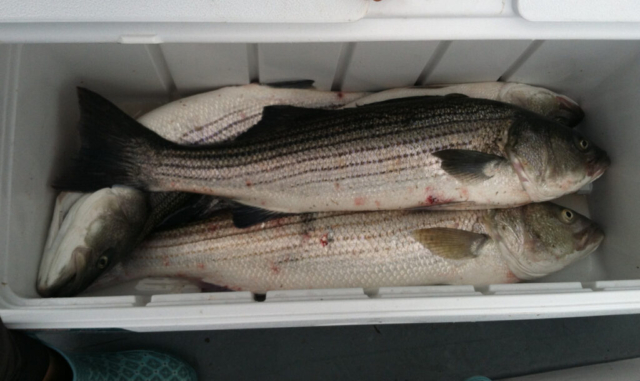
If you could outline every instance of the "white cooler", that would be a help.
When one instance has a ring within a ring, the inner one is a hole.
[[[640,14],[640,3],[632,1],[515,0],[455,1],[386,0],[266,1],[235,0],[151,1],[100,0],[30,1],[7,0],[0,2],[0,315],[8,328],[33,329],[84,328],[117,328],[144,331],[364,324],[504,320],[640,313]],[[36,275],[56,195],[49,185],[76,148],[78,111],[75,86],[85,86],[113,100],[134,116],[176,98],[221,87],[259,81],[264,83],[313,78],[317,88],[351,91],[439,83],[511,80],[545,87],[577,99],[587,114],[579,128],[611,156],[612,167],[583,194],[565,197],[561,202],[591,217],[603,227],[607,236],[599,250],[584,260],[535,283],[481,287],[449,286],[268,292],[264,301],[247,292],[203,293],[166,293],[177,288],[130,286],[103,296],[43,299],[35,292]]]

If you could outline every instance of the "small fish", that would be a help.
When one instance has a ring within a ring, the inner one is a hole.
[[[611,163],[607,154],[579,133],[539,115],[505,103],[459,96],[402,98],[343,110],[317,110],[283,106],[267,107],[260,123],[232,142],[209,146],[185,147],[165,140],[138,123],[102,97],[85,89],[79,89],[82,147],[73,167],[54,184],[61,190],[88,191],[116,184],[122,184],[150,191],[175,191],[201,193],[227,198],[255,209],[255,213],[245,213],[237,226],[246,226],[273,217],[273,213],[299,213],[321,211],[388,210],[435,206],[457,209],[470,209],[509,207],[553,199],[575,191],[601,176]]]
[[[219,200],[206,196],[183,193],[159,193],[149,194],[132,188],[122,187],[105,188],[91,194],[73,193],[63,193],[57,198],[50,230],[41,261],[36,287],[39,294],[44,297],[66,297],[73,296],[83,291],[101,274],[130,254],[137,245],[155,228],[167,228],[178,225],[186,221],[198,220],[214,214]]]
[[[153,110],[138,119],[141,124],[151,129],[166,139],[183,145],[199,145],[214,143],[232,139],[244,132],[261,120],[264,107],[274,105],[291,105],[303,107],[327,109],[338,108],[371,93],[361,92],[342,92],[320,91],[312,88],[313,81],[292,81],[275,84],[265,85],[253,84],[241,86],[232,86],[184,98],[170,103]]]
[[[605,237],[602,230],[587,218],[571,210],[548,202],[509,209],[474,211],[403,211],[305,214],[285,217],[245,229],[235,228],[229,215],[219,215],[207,221],[153,234],[128,258],[103,275],[91,288],[95,289],[145,277],[175,277],[201,281],[230,289],[265,293],[269,290],[335,288],[368,288],[438,284],[454,284],[483,285],[533,280],[559,270],[593,252]]]
[[[472,97],[499,101],[519,106],[547,117],[569,127],[575,127],[584,117],[584,112],[576,102],[566,96],[558,94],[546,89],[518,83],[490,82],[478,83],[443,85],[433,85],[424,87],[400,88],[383,91],[362,97],[348,104],[343,108],[350,108],[392,99],[416,96],[441,96],[451,94],[460,94]]]

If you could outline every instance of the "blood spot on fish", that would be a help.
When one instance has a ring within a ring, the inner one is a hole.
[[[366,198],[362,197],[356,197],[354,200],[354,204],[357,206],[361,206],[365,204],[366,200]]]
[[[508,270],[507,269],[506,278],[506,283],[516,283],[520,281],[520,280],[512,271]]]
[[[335,182],[334,185],[336,190],[339,190],[340,188],[340,184],[337,182]]]
[[[341,99],[344,97],[344,93],[342,91],[338,91],[340,92],[337,92],[337,96],[340,100]]]
[[[272,264],[270,268],[273,273],[275,274],[279,274],[280,270],[280,268],[274,264]]]
[[[468,199],[469,195],[469,192],[467,188],[462,188],[460,191],[461,196],[464,198]]]
[[[430,195],[430,196],[427,197],[425,201],[426,203],[426,205],[433,205],[438,203],[439,199]]]
[[[263,199],[263,201],[261,201],[261,205],[264,206],[266,205],[266,203]]]
[[[329,243],[328,237],[328,233],[325,233],[320,239],[320,244],[323,246],[321,247],[326,247]]]
[[[379,207],[380,209],[381,205],[380,201],[376,200],[375,199],[375,204],[378,209]]]
[[[203,263],[197,263],[196,265],[198,269],[203,269],[205,268],[205,264]]]
[[[208,229],[210,232],[214,232],[218,230],[219,227],[216,225],[210,225]]]
[[[250,180],[246,180],[246,185],[247,187],[251,187],[252,186],[252,182]]]

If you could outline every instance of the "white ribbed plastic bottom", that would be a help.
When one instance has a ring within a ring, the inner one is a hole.
[[[117,327],[138,330],[162,330],[441,321],[459,321],[538,318],[629,313],[640,313],[640,254],[638,250],[640,218],[638,167],[640,160],[640,94],[640,41],[511,41],[441,41],[278,44],[175,44],[153,45],[70,44],[0,45],[0,316],[10,328],[42,328]],[[562,202],[586,214],[603,226],[607,236],[601,248],[588,258],[537,283],[486,287],[456,286],[302,291],[278,291],[267,294],[265,302],[256,301],[251,293],[165,294],[193,289],[160,282],[124,286],[98,296],[63,299],[40,299],[35,292],[35,278],[56,194],[47,186],[77,145],[75,86],[83,85],[104,95],[134,113],[179,97],[227,85],[248,83],[252,80],[271,82],[294,79],[314,79],[319,89],[370,90],[429,83],[507,80],[539,85],[569,95],[582,105],[587,115],[580,128],[594,142],[607,150],[614,164],[593,186],[592,194],[565,198]]]

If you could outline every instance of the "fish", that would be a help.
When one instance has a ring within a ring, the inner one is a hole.
[[[495,101],[458,96],[402,98],[343,110],[322,110],[280,106],[266,107],[261,122],[232,142],[206,146],[186,147],[167,141],[138,123],[101,96],[88,90],[79,88],[82,146],[72,166],[52,184],[59,189],[70,191],[89,191],[116,184],[122,184],[153,192],[172,191],[201,193],[229,199],[251,208],[238,217],[236,226],[248,226],[279,214],[332,211],[388,210],[438,206],[455,209],[500,208],[550,200],[575,191],[600,177],[611,164],[607,153],[578,132],[522,108]]]
[[[139,122],[166,139],[184,145],[200,145],[220,142],[233,139],[246,131],[261,120],[264,107],[274,105],[293,105],[303,107],[329,109],[337,108],[370,94],[366,92],[342,92],[320,91],[312,88],[313,81],[303,80],[264,85],[254,84],[239,86],[230,86],[180,99],[157,108],[138,118]]]
[[[39,269],[36,288],[39,294],[44,297],[75,294],[75,289],[84,289],[123,252],[131,252],[149,217],[149,210],[144,192],[128,187],[115,187],[100,190],[91,194],[61,194],[57,199],[54,217]],[[70,197],[76,200],[69,207],[68,203]],[[61,213],[67,208],[67,213]]]
[[[419,96],[440,96],[452,94],[460,94],[472,97],[499,101],[515,105],[547,117],[569,127],[574,127],[581,122],[585,114],[581,107],[572,99],[544,88],[517,83],[493,82],[441,85],[431,85],[423,87],[411,87],[386,90],[362,97],[342,107],[351,108],[392,99]]]
[[[363,92],[323,91],[313,89],[311,79],[270,84],[252,84],[240,86],[230,86],[180,99],[157,108],[138,118],[139,122],[168,140],[185,145],[202,145],[231,140],[242,134],[261,120],[264,107],[275,105],[288,105],[301,107],[331,109],[356,107],[391,99],[428,95],[445,95],[456,93],[474,97],[500,101],[516,105],[548,117],[570,127],[577,125],[584,118],[584,112],[576,102],[568,97],[543,88],[517,83],[491,82],[401,88],[386,90],[377,93]]]
[[[89,194],[75,193],[62,193],[57,198],[49,234],[40,263],[36,285],[37,292],[43,297],[67,297],[76,295],[85,290],[96,278],[129,255],[142,240],[154,229],[178,226],[186,221],[196,221],[214,214],[218,200],[211,197],[178,192],[149,194],[133,188],[117,186],[103,189]]]
[[[245,229],[235,228],[230,214],[221,214],[206,221],[152,234],[132,255],[99,278],[90,289],[95,290],[128,281],[152,277],[182,278],[207,283],[237,291],[250,291],[261,295],[271,290],[394,287],[445,284],[478,286],[534,280],[559,270],[583,258],[595,250],[604,238],[604,233],[597,224],[572,210],[550,203],[537,203],[516,208],[473,211],[398,211],[345,213],[327,212],[287,216]]]

